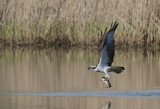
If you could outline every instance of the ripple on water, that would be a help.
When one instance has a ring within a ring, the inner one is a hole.
[[[22,91],[23,92],[17,91],[19,92],[13,91],[15,92],[9,91],[10,92],[4,91],[6,92],[0,91],[0,95],[16,96],[102,96],[106,97],[104,96],[113,97],[121,97],[136,98],[145,98],[143,97],[148,98],[148,97],[151,98],[160,98],[160,90],[143,90],[141,91],[137,91],[123,92],[111,91],[113,92],[109,91],[105,92],[103,91],[98,91],[92,92],[94,91],[90,92],[89,91],[87,92],[84,91],[80,92],[51,92],[45,91],[41,92],[43,91],[31,92],[33,91],[29,92],[24,92]]]

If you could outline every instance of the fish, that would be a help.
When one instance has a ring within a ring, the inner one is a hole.
[[[111,84],[109,80],[110,79],[108,79],[104,77],[101,78],[103,82],[107,84],[107,87],[105,88],[109,88],[113,86]]]

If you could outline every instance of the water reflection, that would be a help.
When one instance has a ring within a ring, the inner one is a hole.
[[[104,75],[96,72],[88,71],[87,67],[92,64],[96,64],[98,61],[96,53],[97,52],[90,49],[74,49],[69,50],[41,49],[26,49],[1,49],[0,52],[0,101],[0,108],[6,109],[13,108],[19,108],[23,109],[32,108],[36,109],[45,108],[49,109],[52,108],[69,108],[73,109],[78,108],[90,108],[95,109],[99,108],[104,109],[104,108],[123,109],[136,109],[143,109],[141,108],[149,109],[153,107],[158,109],[160,100],[159,98],[129,98],[125,98],[125,93],[121,98],[114,96],[115,97],[101,96],[63,96],[60,97],[56,96],[39,96],[41,95],[34,96],[28,95],[14,96],[16,95],[8,96],[4,96],[3,93],[35,93],[42,93],[65,92],[82,92],[86,91],[91,92],[114,92],[127,92],[135,90],[141,90],[142,92],[146,90],[153,90],[159,95],[160,79],[160,55],[159,50],[141,49],[116,49],[115,54],[113,65],[118,65],[123,66],[127,69],[120,75],[110,73],[113,78],[109,79],[113,87],[109,89],[104,88],[105,84],[99,79]]]
[[[58,51],[53,49],[44,50],[28,49],[5,49],[0,51],[0,89],[3,90],[49,90],[62,91],[95,90],[117,90],[121,91],[128,90],[133,90],[152,89],[160,86],[160,66],[159,68],[160,60],[160,55],[158,50],[144,50],[140,49],[122,50],[116,50],[115,57],[113,65],[118,65],[123,66],[127,69],[123,73],[119,75],[111,73],[112,78],[110,80],[113,87],[109,89],[105,89],[105,84],[100,81],[100,78],[104,75],[96,72],[88,71],[87,67],[91,64],[95,64],[98,60],[94,51],[87,49],[84,50],[80,49],[73,49],[69,51],[63,50]]]
[[[30,96],[0,96],[0,108],[3,109],[106,109],[110,107],[110,109],[149,109],[153,108],[155,109],[159,109],[159,104],[160,100],[158,99],[136,99],[120,98],[116,98],[98,97],[52,97]]]
[[[105,106],[101,108],[104,109],[110,109],[111,107],[111,102],[107,102]]]

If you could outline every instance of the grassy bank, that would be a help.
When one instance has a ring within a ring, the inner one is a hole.
[[[52,1],[48,0],[0,0],[1,4],[0,5],[0,46],[4,45],[17,46],[35,45],[58,46],[83,45],[90,45],[95,43],[98,39],[98,33],[100,33],[100,30],[104,30],[106,26],[109,27],[112,21],[119,21],[119,26],[116,32],[115,38],[116,44],[126,46],[160,46],[160,0],[155,0],[150,1],[148,0],[116,0],[112,1],[104,0],[83,0],[79,1],[71,0],[56,0]]]

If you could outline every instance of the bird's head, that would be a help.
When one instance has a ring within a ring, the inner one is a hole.
[[[93,70],[97,67],[95,66],[92,66],[88,67],[88,70],[91,70],[89,69]]]

